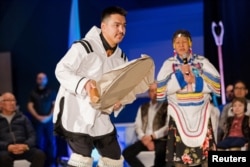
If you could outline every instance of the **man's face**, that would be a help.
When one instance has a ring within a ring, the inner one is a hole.
[[[234,89],[234,96],[237,97],[246,97],[246,96],[248,93],[248,91],[243,83],[239,82],[240,83],[235,84]]]
[[[37,76],[37,77],[36,81],[38,86],[41,87],[45,87],[47,85],[48,81],[47,76],[43,73],[39,73]]]
[[[120,43],[124,37],[126,30],[126,21],[125,16],[124,16],[117,14],[112,14],[112,15],[104,20],[101,25],[102,32],[105,38],[111,47],[113,47]]]
[[[233,89],[233,85],[228,85],[226,88],[226,92],[225,92],[227,100],[230,101],[232,100],[234,96]]]
[[[1,109],[3,112],[4,113],[9,114],[13,113],[16,109],[16,100],[13,94],[9,93],[5,93],[7,94],[3,94],[2,97],[1,105]]]

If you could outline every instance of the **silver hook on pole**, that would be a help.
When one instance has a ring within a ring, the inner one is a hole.
[[[220,47],[223,43],[224,28],[222,21],[219,21],[219,24],[217,25],[215,22],[212,22],[212,27],[211,25],[212,30],[212,33],[214,37],[216,45],[219,46],[220,44]],[[221,29],[221,30],[219,35],[216,34],[215,29],[217,26],[219,25]]]

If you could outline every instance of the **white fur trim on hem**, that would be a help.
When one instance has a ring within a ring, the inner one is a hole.
[[[69,165],[76,167],[92,167],[93,162],[93,158],[89,157],[85,157],[79,154],[73,153],[72,153],[68,162],[68,166]]]
[[[98,162],[98,167],[123,167],[123,163],[124,159],[121,155],[121,158],[118,160],[111,159],[106,157],[101,157]]]

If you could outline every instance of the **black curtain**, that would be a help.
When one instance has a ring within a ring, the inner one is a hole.
[[[249,19],[250,13],[249,6],[250,8],[250,0],[241,0],[237,1],[233,0],[204,0],[204,38],[204,49],[205,55],[217,68],[219,71],[218,55],[217,46],[213,37],[211,29],[211,25],[213,21],[217,23],[220,21],[222,21],[224,28],[224,33],[222,49],[224,72],[224,77],[225,85],[232,83],[238,80],[242,80],[246,82],[249,89],[250,79],[249,75],[250,69],[250,65],[248,62],[250,55],[248,49],[250,49],[250,40],[248,39],[250,36],[250,23]],[[215,30],[219,32],[219,28]]]

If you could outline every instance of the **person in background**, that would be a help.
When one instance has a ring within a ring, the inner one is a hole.
[[[166,154],[167,162],[173,162],[176,167],[193,166],[207,166],[208,151],[214,149],[215,149],[215,142],[212,123],[210,115],[213,109],[211,102],[211,93],[220,96],[220,75],[214,66],[210,63],[208,59],[203,56],[197,55],[192,53],[192,40],[190,32],[186,30],[177,30],[173,35],[172,41],[174,50],[174,55],[166,60],[163,64],[157,76],[158,85],[157,94],[157,100],[162,101],[168,99],[168,119],[167,123],[169,128],[167,140],[167,149]]]
[[[109,114],[96,109],[91,105],[92,99],[90,94],[96,87],[96,82],[100,79],[103,74],[112,70],[119,66],[124,64],[128,61],[124,53],[118,45],[123,39],[126,31],[126,15],[127,13],[123,8],[115,6],[110,6],[103,10],[101,18],[101,24],[100,28],[93,26],[83,39],[72,44],[72,45],[65,55],[58,63],[55,70],[55,74],[60,84],[60,88],[56,99],[53,122],[55,123],[54,129],[56,133],[66,139],[72,151],[72,153],[68,162],[68,166],[81,167],[92,167],[93,161],[91,155],[93,148],[96,148],[100,156],[98,163],[99,167],[123,167],[123,158],[121,154],[121,149],[118,142],[116,130],[110,119]],[[118,101],[112,106],[115,113],[119,113],[122,109],[122,104]]]
[[[53,124],[52,120],[54,103],[56,96],[56,92],[48,87],[48,78],[46,74],[42,72],[41,72],[37,74],[36,79],[36,86],[31,92],[29,96],[29,98],[27,106],[29,113],[30,113],[32,122],[36,131],[37,145],[37,146],[45,152],[47,156],[46,163],[46,167],[53,167],[57,166],[56,157],[57,159],[56,150],[56,139],[53,133]]]
[[[224,126],[226,123],[226,119],[227,121],[228,116],[233,116],[233,112],[231,112],[231,108],[232,104],[231,102],[225,105],[222,110],[221,113],[219,121],[218,134],[218,142],[221,141],[223,136],[224,136],[223,132]],[[248,93],[248,89],[246,83],[242,80],[238,80],[234,83],[233,88],[234,86],[233,93],[235,98],[246,98],[246,97]],[[247,108],[246,115],[250,116],[250,102],[247,98],[247,104],[248,102]]]
[[[226,103],[228,103],[232,101],[234,97],[233,88],[234,87],[233,84],[228,84],[230,85],[227,85],[225,92],[226,99]]]
[[[29,119],[21,112],[16,110],[17,106],[16,105],[16,100],[13,94],[9,92],[4,92],[0,98],[1,111],[0,112],[0,167],[13,167],[14,163],[14,160],[25,159],[31,163],[31,167],[44,167],[44,163],[46,158],[46,156],[43,151],[36,148],[36,144],[35,139],[36,141],[35,131]]]
[[[228,84],[226,87],[225,92],[226,104],[224,104],[218,105],[219,110],[222,111],[224,106],[228,103],[230,103],[234,97],[233,88],[234,87],[233,84]]]
[[[136,157],[141,151],[155,151],[154,167],[165,167],[166,146],[167,124],[166,126],[167,110],[167,102],[160,103],[156,101],[156,97],[157,83],[152,83],[154,84],[150,85],[148,93],[150,98],[150,101],[146,103],[141,105],[138,110],[135,122],[135,128],[137,136],[139,140],[134,143],[123,150],[123,155],[125,159],[131,167],[144,167],[143,163]]]
[[[230,112],[233,112],[233,116],[228,117],[224,126],[224,136],[222,140],[221,141],[217,143],[217,150],[221,151],[224,150],[228,149],[231,151],[240,151],[242,146],[243,147],[247,148],[247,143],[249,142],[250,128],[250,124],[249,116],[245,115],[245,113],[247,110],[247,104],[248,104],[247,100],[243,97],[237,97],[232,100],[231,107],[232,107]]]

